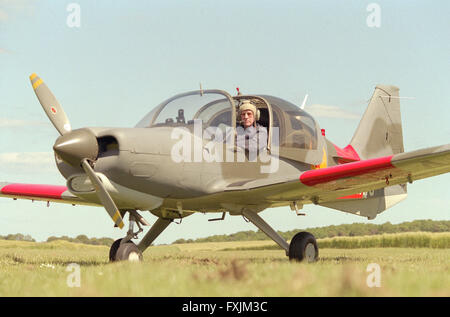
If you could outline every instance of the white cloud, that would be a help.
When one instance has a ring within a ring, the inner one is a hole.
[[[29,10],[33,8],[34,6],[35,1],[33,0],[0,0],[0,7],[5,8],[19,10]]]
[[[15,119],[1,118],[0,116],[0,128],[22,127],[37,126],[45,126],[49,124],[47,123],[37,121],[25,120],[19,120]]]
[[[11,152],[9,153],[0,153],[0,171],[2,170],[9,171],[14,170],[28,172],[26,171],[35,172],[44,172],[55,169],[54,152]]]
[[[337,106],[329,105],[313,104],[313,105],[305,107],[305,111],[306,111],[310,114],[316,117],[338,118],[351,119],[360,119],[361,115],[343,109]]]
[[[0,22],[3,22],[8,20],[8,15],[4,10],[0,9]]]
[[[16,14],[33,14],[35,5],[35,1],[25,0],[0,0],[0,22],[5,22],[9,20],[9,19]]]

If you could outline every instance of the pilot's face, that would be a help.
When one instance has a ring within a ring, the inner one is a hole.
[[[250,110],[245,110],[240,113],[241,118],[241,121],[244,128],[247,128],[253,125],[254,121],[254,115],[252,111]]]

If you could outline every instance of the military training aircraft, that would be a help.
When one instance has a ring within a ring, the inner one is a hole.
[[[129,215],[129,228],[125,237],[114,242],[110,250],[109,261],[130,260],[142,260],[142,254],[170,224],[194,213],[222,213],[222,217],[209,220],[223,220],[226,214],[243,216],[284,249],[289,259],[312,262],[318,259],[318,248],[314,236],[307,232],[299,232],[288,243],[257,214],[269,207],[288,206],[300,216],[304,204],[316,204],[373,219],[380,213],[406,198],[408,183],[450,171],[450,144],[404,153],[399,91],[395,86],[377,85],[356,131],[348,146],[341,148],[331,142],[311,115],[292,103],[270,95],[246,95],[239,92],[234,97],[222,90],[200,90],[179,94],[159,104],[133,128],[110,128],[92,127],[73,130],[63,109],[47,86],[38,75],[32,74],[30,78],[33,89],[48,117],[60,134],[53,146],[57,168],[67,180],[66,186],[10,183],[0,183],[0,196],[4,197],[81,205],[103,206],[117,227],[123,229],[125,214]],[[133,242],[149,223],[140,215],[141,211],[148,211],[159,217],[137,245]]]

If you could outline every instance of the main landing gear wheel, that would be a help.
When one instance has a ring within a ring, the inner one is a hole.
[[[313,262],[317,261],[318,257],[318,248],[315,237],[311,233],[307,232],[300,232],[295,235],[292,239],[289,246],[289,259],[291,260]]]
[[[111,262],[120,261],[142,261],[143,257],[142,253],[136,245],[131,241],[121,244],[122,239],[117,239],[112,245],[110,249],[110,253],[109,258]]]

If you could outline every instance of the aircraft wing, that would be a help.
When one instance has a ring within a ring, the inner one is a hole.
[[[402,184],[445,173],[450,172],[450,144],[446,145],[383,157],[348,163],[330,167],[306,171],[298,177],[274,179],[268,178],[250,181],[241,186],[228,187],[227,191],[242,191],[250,190],[256,194],[251,196],[256,198],[255,202],[262,199],[269,203],[275,203],[285,201],[300,201],[304,203],[319,203],[336,200],[345,196],[366,192],[398,184]]]
[[[22,199],[62,203],[77,205],[83,205],[100,206],[100,205],[83,200],[69,192],[66,186],[32,184],[14,183],[0,182],[0,197],[4,197],[16,199]]]

